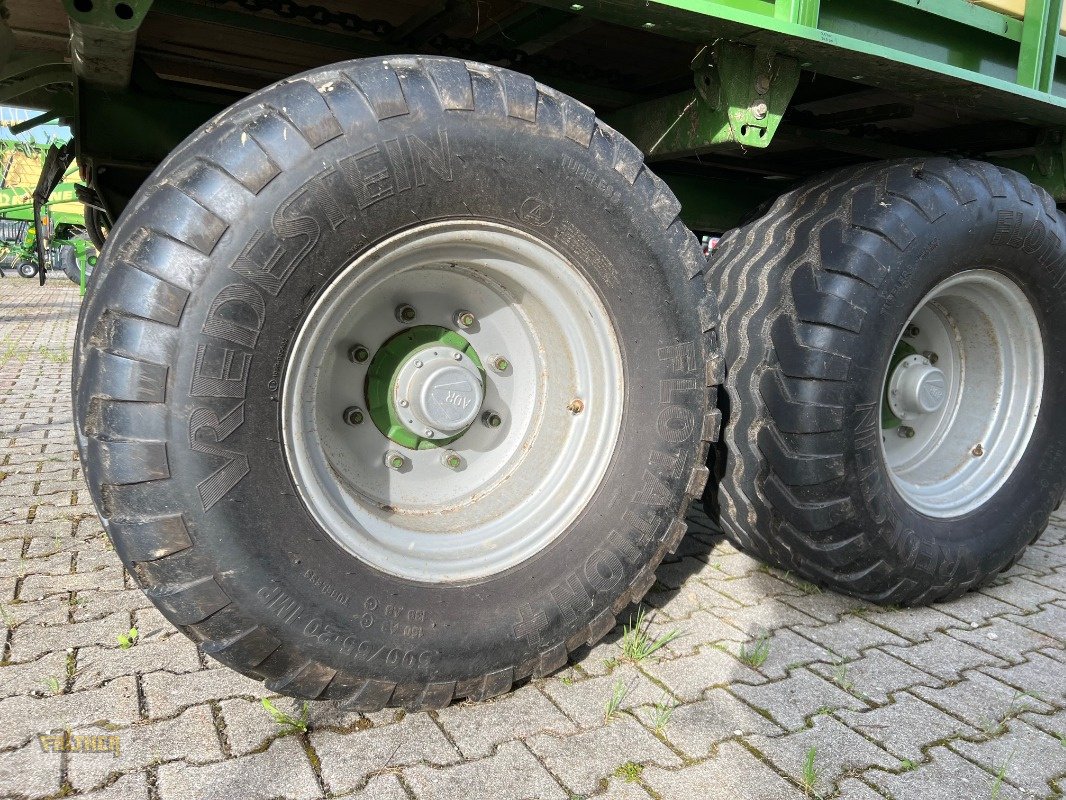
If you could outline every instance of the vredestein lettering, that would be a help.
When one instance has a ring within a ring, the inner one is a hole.
[[[189,416],[189,448],[222,463],[197,485],[205,512],[212,508],[250,471],[247,456],[222,444],[244,423],[244,407],[253,355],[267,320],[269,299],[278,297],[290,278],[321,241],[324,230],[337,230],[341,225],[361,219],[362,212],[380,200],[426,185],[430,175],[443,182],[453,181],[452,155],[446,128],[438,127],[435,133],[424,138],[414,134],[377,143],[322,170],[276,207],[268,228],[256,231],[229,268],[238,279],[222,287],[211,301],[200,333],[206,338],[197,343],[189,394],[193,397],[240,401],[224,409],[195,407]]]

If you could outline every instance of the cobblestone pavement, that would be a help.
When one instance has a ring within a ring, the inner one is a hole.
[[[343,713],[324,703],[308,710],[309,733],[297,733],[274,721],[261,704],[264,688],[206,659],[159,615],[126,575],[100,526],[83,485],[73,439],[67,386],[79,295],[61,278],[42,290],[29,280],[0,279],[0,782],[4,797],[76,796],[104,800],[204,798],[539,798],[607,797],[612,798],[1010,798],[1061,796],[1066,776],[1066,512],[1003,580],[951,604],[906,611],[868,607],[765,568],[722,542],[693,509],[690,532],[676,558],[662,566],[648,601],[651,637],[678,630],[680,636],[637,664],[622,658],[621,631],[573,658],[570,668],[490,703],[458,705],[436,713]],[[119,736],[119,753],[45,753],[37,734],[69,728],[74,735]],[[133,626],[140,632],[133,647],[119,644]],[[276,708],[300,717],[291,700],[279,699]]]

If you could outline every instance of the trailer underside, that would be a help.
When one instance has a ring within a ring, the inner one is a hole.
[[[7,0],[8,49],[0,100],[43,109],[42,119],[72,120],[79,159],[113,218],[150,171],[187,133],[235,100],[270,83],[317,66],[363,56],[409,53],[455,55],[520,70],[587,103],[641,147],[682,200],[686,219],[696,230],[721,231],[788,183],[828,169],[864,160],[942,154],[976,157],[1014,167],[1065,200],[1060,125],[1066,123],[1066,82],[1054,73],[1063,39],[1056,27],[1013,18],[962,0],[880,0],[777,0],[638,4],[606,0],[582,3],[444,0],[294,3],[287,0],[50,0],[30,3]],[[1050,21],[1061,15],[1061,1],[1028,4]],[[713,45],[723,39],[733,43],[724,55]]]

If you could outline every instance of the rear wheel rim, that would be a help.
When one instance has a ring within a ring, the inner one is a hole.
[[[503,225],[465,221],[426,224],[396,235],[359,257],[332,281],[307,314],[289,356],[283,383],[282,418],[285,453],[299,492],[310,513],[338,545],[375,568],[411,580],[441,583],[481,578],[507,570],[539,553],[577,518],[603,480],[619,434],[624,398],[620,349],[611,319],[591,284],[558,252],[523,232]]]
[[[1033,306],[1016,282],[1001,273],[983,268],[959,273],[941,282],[920,301],[897,339],[895,353],[885,375],[882,399],[882,451],[896,490],[912,508],[932,518],[959,517],[984,505],[1010,477],[1029,444],[1042,399],[1044,357],[1039,325]]]

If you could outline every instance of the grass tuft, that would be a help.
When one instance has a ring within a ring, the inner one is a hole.
[[[620,644],[624,657],[634,663],[639,663],[653,654],[669,643],[677,639],[681,634],[678,629],[671,629],[661,636],[653,639],[649,634],[650,620],[647,619],[645,607],[641,606],[638,610],[636,621],[631,615],[629,624],[624,626],[623,635]]]
[[[264,698],[261,702],[263,706],[277,724],[282,728],[285,733],[291,733],[295,732],[306,733],[308,729],[309,703],[305,701],[302,705],[299,718],[278,709],[269,699]]]
[[[758,637],[755,641],[742,645],[738,656],[742,662],[754,668],[759,668],[765,663],[770,653],[771,646],[769,634],[764,633]]]
[[[628,692],[628,690],[622,680],[618,679],[613,684],[611,693],[605,705],[604,723],[608,723],[616,716]]]

